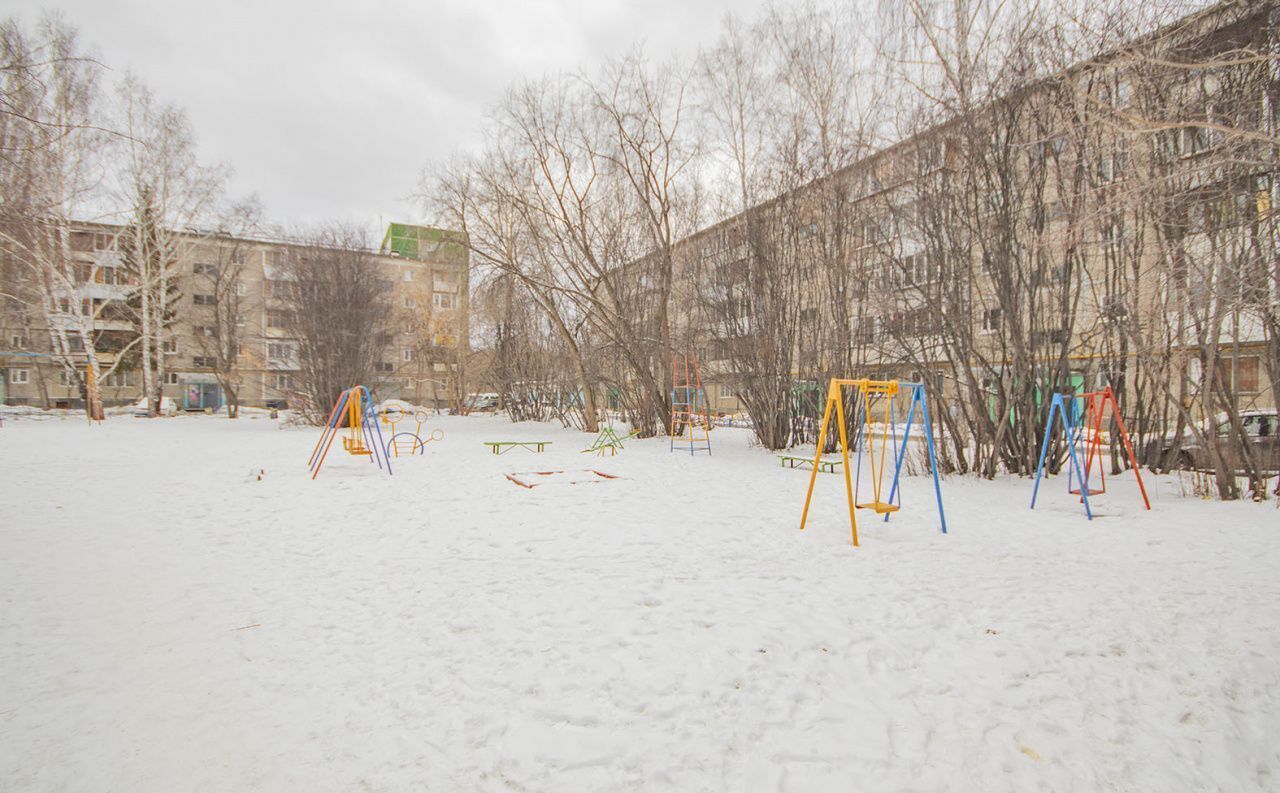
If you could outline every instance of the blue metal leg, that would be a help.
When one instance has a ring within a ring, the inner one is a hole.
[[[928,407],[927,396],[924,391],[924,385],[919,385],[919,396],[923,422],[926,433],[926,440],[939,514],[942,533],[947,534],[947,527],[940,488],[939,471],[936,457],[935,444],[932,429],[932,423]]]
[[[371,396],[365,390],[365,399],[368,405],[369,411],[368,415],[370,416],[373,424],[373,430],[370,434],[377,433],[377,442],[375,448],[379,450],[386,464],[386,468],[388,475],[392,475],[391,461],[384,444],[376,411],[372,403]]]
[[[1050,412],[1046,423],[1043,441],[1038,463],[1030,508],[1034,510],[1047,453],[1047,449],[1051,439],[1054,417],[1062,405],[1060,395],[1054,395],[1051,404]],[[1063,421],[1067,422],[1064,416]]]
[[[900,473],[908,445],[909,435],[915,414],[918,398],[918,391],[914,390],[904,426],[904,433],[901,446],[898,446],[895,437],[895,469],[888,501],[890,504],[894,503],[894,497],[899,493]],[[885,513],[883,522],[888,522],[891,513]]]

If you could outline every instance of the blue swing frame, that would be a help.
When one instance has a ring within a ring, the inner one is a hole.
[[[941,493],[934,438],[925,385],[919,382],[899,381],[899,390],[909,389],[911,393],[901,444],[897,440],[896,430],[893,434],[894,454],[894,473],[887,503],[901,506],[900,478],[911,431],[918,410],[923,424],[940,523],[941,533],[948,533]],[[858,402],[854,412],[855,424],[857,430],[854,446],[857,451],[857,463],[855,471],[855,503],[860,487],[860,476],[861,462],[867,440],[864,433],[865,417],[870,407],[864,395]],[[890,425],[896,429],[895,403],[891,401],[889,407]],[[892,513],[885,512],[882,522],[888,522]]]
[[[1089,490],[1088,475],[1077,456],[1077,444],[1083,430],[1083,425],[1076,419],[1077,401],[1074,394],[1057,393],[1053,395],[1044,433],[1030,506],[1031,510],[1035,508],[1038,492],[1044,469],[1048,448],[1053,437],[1055,415],[1059,417],[1065,433],[1069,453],[1068,472],[1068,490],[1070,490],[1073,477],[1081,483],[1080,493],[1087,517],[1091,521],[1093,516],[1088,498]]]

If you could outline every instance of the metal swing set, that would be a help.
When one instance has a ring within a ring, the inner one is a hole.
[[[1109,411],[1116,424],[1120,438],[1135,476],[1146,510],[1150,510],[1151,506],[1131,442],[1119,410],[1114,392],[1108,385],[1104,390],[1077,394],[1059,393],[1053,395],[1045,428],[1031,501],[1030,508],[1034,510],[1049,447],[1055,434],[1055,416],[1063,431],[1068,451],[1068,493],[1079,496],[1089,521],[1094,517],[1088,497],[1106,494],[1106,479],[1102,457],[1103,423]],[[1091,473],[1095,458],[1098,465],[1097,487],[1091,486]],[[1080,453],[1077,449],[1082,443],[1085,447],[1084,464],[1080,463]]]
[[[947,532],[941,493],[932,427],[924,384],[904,381],[859,379],[832,379],[829,384],[828,395],[800,526],[804,530],[833,411],[837,418],[853,545],[859,546],[855,509],[871,509],[888,521],[890,515],[901,509],[900,478],[912,427],[918,414],[923,425],[942,533]],[[850,478],[848,425],[844,391],[847,387],[856,391],[852,403],[854,432],[854,452],[857,457],[857,469]],[[897,438],[895,397],[901,392],[910,393],[901,444]],[[863,455],[868,459],[872,490],[870,501],[859,501]],[[879,439],[872,424],[874,403],[878,399],[881,409]],[[890,462],[893,467],[893,476],[886,496],[884,478]],[[892,458],[886,459],[890,442],[893,447]]]
[[[376,410],[367,388],[358,385],[342,391],[335,403],[334,407],[309,461],[309,468],[312,472],[312,479],[316,478],[335,438],[341,435],[343,449],[353,456],[367,456],[389,475],[392,475],[391,462],[384,444]]]

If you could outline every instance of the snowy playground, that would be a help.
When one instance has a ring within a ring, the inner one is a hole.
[[[0,432],[0,598],[0,789],[160,791],[614,791],[1275,791],[1280,785],[1280,514],[1272,504],[1212,503],[1183,496],[1177,477],[1148,476],[1152,510],[1144,511],[1131,473],[1110,478],[1089,522],[1061,476],[1045,480],[1032,513],[1030,479],[943,478],[948,534],[941,534],[929,477],[904,478],[903,507],[886,522],[868,510],[857,514],[861,547],[852,548],[842,475],[819,473],[805,531],[798,529],[810,472],[782,466],[743,429],[715,429],[712,455],[671,454],[668,438],[629,439],[617,455],[582,454],[592,435],[492,417],[433,417],[428,425],[443,432],[418,455],[394,456],[388,477],[367,457],[334,451],[314,481],[306,463],[321,433],[252,415],[235,421],[201,415],[162,419],[6,421]]]

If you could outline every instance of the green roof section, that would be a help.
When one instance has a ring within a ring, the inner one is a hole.
[[[380,253],[409,259],[422,260],[465,256],[467,239],[465,233],[438,228],[393,222],[389,223],[380,248]]]

